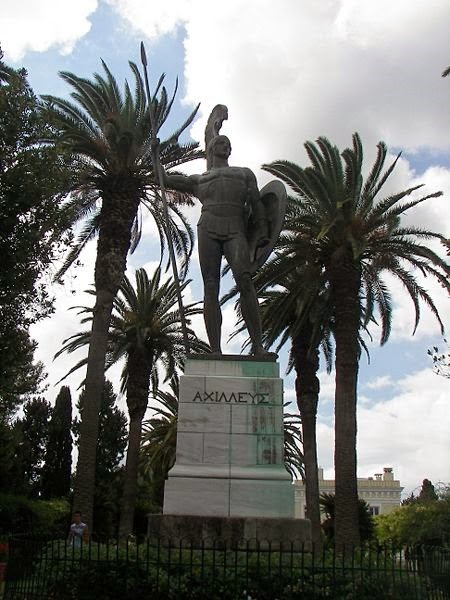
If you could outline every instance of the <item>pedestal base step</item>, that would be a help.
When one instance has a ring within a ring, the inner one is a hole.
[[[219,547],[218,544],[223,543],[235,545],[247,542],[251,543],[268,544],[275,548],[280,545],[286,546],[293,544],[297,547],[311,543],[311,525],[308,519],[286,518],[233,517],[157,514],[149,514],[148,519],[148,537],[153,538],[161,538],[176,544],[187,544],[202,545],[206,547]]]

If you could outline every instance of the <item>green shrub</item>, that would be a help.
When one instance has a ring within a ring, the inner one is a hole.
[[[245,600],[249,598],[261,600],[289,599],[384,600],[426,599],[430,580],[426,575],[408,572],[404,564],[399,570],[396,555],[385,550],[365,548],[343,557],[328,549],[313,558],[312,553],[269,552],[246,552],[201,550],[197,548],[159,547],[144,544],[114,545],[92,543],[75,550],[59,540],[48,543],[35,544],[28,570],[23,568],[27,562],[25,555],[31,548],[24,543],[19,578],[24,579],[24,570],[33,586],[32,592],[38,598],[65,600],[141,600],[154,599],[183,600]],[[436,599],[444,600],[445,596],[435,595]]]
[[[377,539],[382,543],[391,542],[397,545],[406,545],[423,544],[435,546],[447,543],[450,538],[450,496],[439,500],[426,503],[419,502],[402,506],[387,515],[380,515],[375,518],[375,526]]]
[[[66,499],[42,500],[34,500],[21,496],[0,493],[0,535],[4,535],[14,533],[30,533],[51,535],[66,534],[70,517],[70,506]]]

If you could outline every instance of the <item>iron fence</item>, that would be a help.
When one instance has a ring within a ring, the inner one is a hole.
[[[7,570],[4,600],[91,600],[142,600],[146,599],[239,600],[329,599],[362,600],[449,600],[450,561],[449,550],[444,548],[417,547],[397,549],[385,546],[345,547],[337,551],[332,547],[315,548],[310,545],[290,543],[280,544],[250,540],[231,543],[215,539],[198,542],[183,540],[148,539],[144,541],[128,540],[125,544],[111,540],[92,540],[76,549],[64,541],[16,535],[10,539],[10,557]]]

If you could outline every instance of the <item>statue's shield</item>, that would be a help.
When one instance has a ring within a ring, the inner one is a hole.
[[[258,234],[256,224],[250,221],[248,229],[248,234],[251,265],[251,272],[254,273],[263,265],[271,253],[279,236],[283,226],[287,201],[287,195],[285,187],[283,183],[277,180],[273,180],[264,186],[260,191],[260,195],[261,201],[264,207],[268,225],[268,242],[262,246],[258,244]]]

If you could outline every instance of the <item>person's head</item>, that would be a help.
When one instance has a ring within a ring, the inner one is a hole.
[[[79,524],[81,521],[81,512],[79,511],[74,511],[72,514],[72,516],[73,522]]]
[[[208,146],[207,153],[212,157],[216,156],[227,159],[230,155],[231,151],[231,145],[230,141],[228,137],[224,135],[218,135],[211,140]]]

